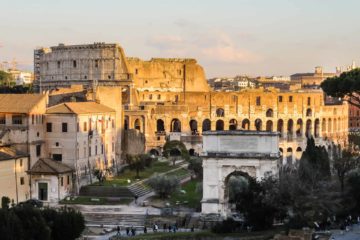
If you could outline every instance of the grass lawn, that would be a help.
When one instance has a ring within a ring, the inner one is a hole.
[[[197,184],[202,182],[200,180],[196,179],[192,180],[189,180],[191,181],[185,183],[181,186],[181,190],[185,190],[186,192],[187,193],[182,193],[178,191],[172,194],[169,200],[172,205],[175,206],[177,202],[181,202],[181,206],[186,206],[192,208],[197,208],[200,206],[200,202],[202,198],[202,194],[197,192],[196,189]],[[183,203],[187,201],[189,203]]]
[[[128,199],[110,200],[106,199],[108,198],[96,197],[79,196],[75,197],[71,197],[71,200],[68,200],[64,199],[59,202],[61,204],[74,204],[93,205],[104,205],[109,204],[107,205],[118,204],[128,204],[134,199]]]
[[[111,186],[115,184],[118,186],[126,186],[137,181],[136,175],[136,171],[135,170],[131,170],[127,168],[120,175],[110,179],[108,179],[102,184],[106,186]],[[158,162],[154,162],[150,168],[146,168],[142,171],[139,172],[140,178],[141,179],[149,178],[152,175],[156,173],[161,173],[180,167],[177,165],[173,166],[171,163],[167,162],[162,162],[156,161]],[[94,185],[98,185],[98,183],[94,183]],[[130,179],[130,183],[129,184],[128,179]]]

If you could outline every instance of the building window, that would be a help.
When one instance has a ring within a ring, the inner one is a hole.
[[[20,159],[20,167],[24,166],[23,165],[23,161],[24,160]]]
[[[112,152],[116,151],[115,150],[115,144],[116,143],[112,142]]]
[[[110,80],[111,79],[111,75],[108,75],[108,79]]]
[[[77,123],[77,132],[79,132],[79,130],[80,126],[78,125],[80,125],[78,121]]]
[[[76,68],[77,66],[77,61],[75,59],[73,62],[73,67]]]
[[[101,148],[101,154],[104,154],[104,145],[102,143]]]
[[[311,104],[311,98],[309,96],[307,99],[307,105],[310,106]]]
[[[70,185],[70,177],[71,176],[67,175],[67,185]]]
[[[12,124],[17,125],[21,125],[22,123],[22,115],[13,115],[12,118]]]
[[[65,76],[65,80],[69,79],[67,78],[69,77]]]
[[[258,96],[256,98],[256,106],[260,106],[261,104],[261,98],[262,97]]]
[[[41,145],[36,145],[36,155],[38,158],[41,154]]]
[[[87,122],[84,122],[83,125],[83,130],[86,131],[87,131]]]
[[[63,184],[63,177],[60,178],[61,182],[61,186],[63,186],[64,182]]]
[[[293,102],[293,96],[289,96],[289,102]]]
[[[39,131],[38,133],[37,131],[37,137],[41,136],[40,135]]]
[[[149,95],[149,100],[152,100],[152,94]]]
[[[25,180],[24,177],[20,177],[20,185],[24,185],[25,184]]]
[[[57,68],[60,68],[61,66],[61,62],[59,61],[57,61]]]
[[[6,121],[5,114],[1,114],[0,117],[0,124],[4,124],[2,125],[6,124]]]
[[[98,146],[96,144],[95,149],[95,155],[97,155],[98,150]]]
[[[34,124],[35,120],[34,122],[35,115],[32,115],[32,124]]]
[[[111,120],[112,124],[112,128],[115,128],[115,120],[113,119]]]
[[[62,123],[62,132],[68,132],[68,124],[66,123]]]
[[[98,68],[99,66],[99,60],[97,58],[95,61],[95,68]]]
[[[86,74],[84,77],[85,81],[87,78]]]
[[[160,100],[161,99],[161,95],[159,93],[157,99]]]
[[[52,123],[50,122],[49,121],[46,125],[47,132],[52,132]]]
[[[137,76],[138,73],[138,69],[135,69],[135,73]]]
[[[57,148],[59,146],[59,142],[57,142],[55,144]]]
[[[278,96],[278,102],[282,102],[283,101],[283,97],[282,96]]]
[[[91,154],[91,146],[89,146],[88,151],[89,153],[88,155],[90,158]]]
[[[62,154],[53,154],[52,156],[53,160],[58,161],[62,161]]]

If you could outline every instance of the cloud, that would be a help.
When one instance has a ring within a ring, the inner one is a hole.
[[[198,31],[195,33],[186,32],[181,35],[159,35],[150,37],[147,42],[148,45],[155,48],[167,57],[193,57],[198,59],[201,61],[227,63],[243,63],[256,62],[262,59],[260,56],[247,49],[239,48],[236,43],[230,35],[220,30],[212,30],[208,31]]]

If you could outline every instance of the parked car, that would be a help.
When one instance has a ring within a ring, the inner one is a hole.
[[[40,208],[43,207],[43,202],[39,200],[35,199],[30,199],[23,202],[20,202],[19,205],[31,205],[31,206]]]

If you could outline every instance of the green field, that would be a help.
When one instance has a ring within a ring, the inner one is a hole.
[[[179,206],[184,206],[192,208],[196,208],[200,207],[200,202],[202,197],[202,193],[200,191],[200,193],[196,191],[197,185],[199,183],[201,183],[201,181],[197,179],[195,179],[185,183],[181,186],[181,190],[185,190],[186,192],[187,193],[182,193],[178,191],[172,194],[169,200],[172,205],[174,206],[181,205]],[[176,204],[179,203],[181,204]]]

